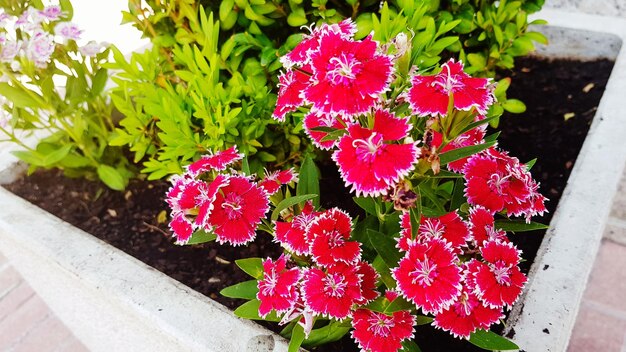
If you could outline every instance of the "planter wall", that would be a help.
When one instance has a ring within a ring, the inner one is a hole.
[[[236,318],[226,308],[118,250],[33,206],[15,195],[0,188],[0,249],[60,318],[89,349],[96,351],[126,350],[167,351],[197,350],[210,351],[282,351],[287,349],[287,342],[277,335],[253,323]],[[626,21],[587,15],[573,15],[557,11],[544,11],[538,17],[547,19],[555,26],[542,29],[553,39],[550,47],[539,52],[546,56],[561,56],[562,47],[572,47],[573,39],[580,40],[577,53],[587,57],[617,57],[617,61],[592,126],[533,268],[525,296],[515,307],[507,327],[513,339],[527,351],[565,351],[588,275],[595,257],[613,196],[626,159],[626,123],[620,123],[621,95],[626,89],[626,59],[621,48],[621,40],[626,37]],[[21,171],[5,150],[0,156],[0,182],[6,182]]]
[[[538,51],[540,55],[551,57],[572,57],[580,59],[608,58],[617,59],[594,119],[546,235],[531,270],[529,281],[523,297],[514,308],[507,325],[507,334],[528,352],[540,351],[551,352],[566,350],[589,274],[595,259],[617,187],[626,159],[626,122],[623,118],[623,102],[626,89],[626,49],[621,45],[626,37],[626,19],[571,13],[554,10],[544,10],[535,17],[548,20],[551,27],[534,29],[544,31],[551,39],[550,45]]]

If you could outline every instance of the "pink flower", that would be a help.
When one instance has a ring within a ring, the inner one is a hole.
[[[19,52],[21,48],[21,42],[19,41],[5,40],[5,41],[0,48],[0,62],[5,63],[9,63],[13,61]]]
[[[506,232],[495,228],[494,216],[493,213],[481,206],[477,206],[469,209],[469,225],[472,239],[478,247],[482,246],[485,241],[498,240],[507,242]]]
[[[466,184],[465,194],[470,205],[479,205],[493,212],[498,212],[506,208],[508,215],[524,215],[528,222],[533,215],[542,214],[545,210],[545,197],[538,193],[538,185],[532,178],[526,167],[519,163],[518,159],[510,157],[506,152],[500,152],[493,148],[472,156],[468,159],[464,169]]]
[[[413,337],[414,332],[415,318],[411,315],[409,311],[398,311],[390,315],[365,309],[358,309],[353,314],[352,325],[354,329],[351,335],[358,344],[361,351],[381,352],[399,351],[402,347],[402,341]]]
[[[449,94],[453,95],[455,109],[459,110],[468,111],[474,106],[479,113],[484,115],[494,100],[493,94],[489,85],[489,79],[483,78],[474,78],[463,72],[463,62],[455,62],[453,58],[443,65],[441,72],[432,76],[414,75],[411,80],[412,85],[407,94],[409,105],[415,114],[436,116],[437,115],[446,116],[448,108]]]
[[[302,96],[302,92],[310,84],[310,75],[303,72],[310,72],[310,68],[308,67],[302,70],[288,69],[279,75],[279,91],[275,109],[272,116],[279,121],[284,121],[287,113],[294,111],[304,103]]]
[[[484,143],[485,132],[486,130],[486,124],[473,129],[460,135],[441,149],[440,153],[448,152],[452,150],[464,147],[476,145]],[[462,172],[463,169],[467,161],[468,157],[466,157],[447,164],[448,169],[455,172]],[[442,134],[433,130],[433,138],[432,145],[436,147],[440,146],[442,142]]]
[[[354,41],[341,34],[330,31],[321,35],[319,42],[319,49],[309,52],[313,74],[310,85],[304,90],[303,97],[313,105],[312,110],[331,114],[340,114],[348,116],[364,113],[370,110],[379,99],[379,95],[389,89],[392,73],[392,62],[389,56],[377,52],[377,43],[369,37],[361,41]]]
[[[230,177],[220,174],[218,174],[213,181],[210,182],[207,187],[202,188],[200,194],[196,196],[197,215],[194,224],[195,227],[202,228],[210,232],[212,228],[209,222],[209,216],[214,208],[214,204],[218,193],[222,188],[228,185],[230,181]]]
[[[193,232],[193,227],[191,221],[187,219],[184,213],[175,213],[175,214],[169,224],[169,228],[174,234],[177,240],[176,242],[180,244],[186,243],[190,238]]]
[[[223,151],[219,151],[214,154],[204,155],[198,160],[187,166],[187,172],[190,176],[195,177],[203,173],[211,171],[222,171],[226,169],[228,165],[240,160],[245,156],[241,153],[238,153],[236,146],[230,148]]]
[[[410,212],[402,212],[400,219],[400,224],[401,230],[400,235],[397,239],[398,242],[395,247],[403,251],[408,251],[412,244],[416,242],[413,236],[413,232],[410,217]]]
[[[526,277],[521,272],[518,266],[520,259],[520,252],[516,249],[512,243],[506,243],[497,241],[487,241],[481,249],[481,253],[485,263],[479,262],[469,267],[468,274],[474,287],[474,292],[479,299],[486,305],[493,308],[500,308],[503,306],[512,306],[522,292],[523,287],[526,282]]]
[[[304,66],[310,63],[310,52],[315,51],[319,49],[319,42],[320,38],[323,34],[331,32],[341,35],[347,39],[351,38],[356,32],[356,25],[349,19],[347,19],[338,24],[323,24],[322,26],[310,29],[311,34],[307,35],[303,35],[303,40],[289,53],[281,58],[280,60],[286,68],[290,68],[295,65]]]
[[[99,54],[102,50],[104,48],[109,45],[106,43],[98,43],[92,40],[78,49],[81,54],[86,57],[94,57]]]
[[[23,29],[28,32],[41,32],[41,24],[46,18],[40,11],[30,6],[28,9],[21,14],[15,23],[15,26]]]
[[[359,260],[361,254],[360,243],[355,241],[349,241],[350,238],[352,221],[348,214],[342,211],[337,208],[333,208],[318,216],[308,227],[306,231],[307,237],[310,242],[310,252],[313,259],[318,265],[327,266],[340,262],[348,264],[353,263]]]
[[[342,177],[347,186],[352,186],[351,191],[356,191],[356,195],[377,196],[386,193],[387,189],[395,184],[413,169],[419,155],[419,150],[413,142],[396,144],[406,137],[411,127],[407,120],[397,118],[391,113],[385,110],[379,109],[374,113],[374,125],[372,129],[364,128],[357,124],[348,125],[348,133],[339,140],[338,150],[333,153],[333,159],[337,164]]]
[[[457,299],[461,289],[461,271],[457,264],[458,260],[449,243],[436,237],[424,243],[416,243],[411,246],[396,268],[392,270],[392,274],[397,282],[397,289],[403,297],[411,301],[425,313],[432,313],[436,314],[450,306]]]
[[[343,118],[338,115],[311,112],[305,116],[303,123],[305,132],[311,139],[314,145],[320,149],[327,150],[334,148],[338,144],[338,139],[328,140],[322,140],[330,134],[327,132],[313,130],[317,127],[328,127],[336,129],[344,129],[346,124]]]
[[[206,192],[207,186],[205,182],[184,177],[174,177],[172,180],[172,186],[168,191],[166,195],[166,201],[170,207],[172,219],[169,226],[177,240],[177,244],[184,244],[189,240],[196,226],[193,221],[195,211],[198,203],[198,199]]]
[[[54,51],[55,47],[54,43],[53,38],[50,34],[44,32],[38,31],[31,37],[26,46],[26,55],[28,59],[34,62],[36,67],[41,68],[45,68],[50,58]]]
[[[266,316],[273,310],[280,312],[286,312],[294,307],[299,297],[298,284],[301,277],[301,272],[298,267],[287,270],[286,266],[289,256],[282,255],[274,262],[268,258],[263,263],[263,279],[259,280],[258,285],[259,291],[257,294],[257,298],[261,303],[259,307],[259,314],[262,318]]]
[[[460,252],[460,247],[465,245],[470,237],[469,231],[465,222],[460,217],[456,211],[455,211],[442,216],[431,218],[422,216],[418,232],[419,234],[419,241],[422,242],[427,241],[433,238],[440,238],[450,243],[453,248],[458,252]]]
[[[305,231],[311,222],[312,223],[320,213],[315,212],[311,203],[307,201],[301,213],[295,216],[291,222],[284,222],[276,221],[275,226],[275,238],[286,249],[298,255],[310,255],[310,242]]]
[[[464,289],[458,300],[449,307],[436,315],[432,325],[436,327],[450,332],[453,336],[462,338],[469,339],[470,335],[478,329],[484,329],[488,330],[492,324],[496,323],[504,317],[500,308],[491,308],[486,306],[477,298],[475,294]]]
[[[287,184],[296,180],[297,176],[296,172],[292,169],[277,171],[267,174],[263,180],[258,185],[265,190],[269,195],[273,195],[279,190],[282,185]]]
[[[307,305],[313,312],[330,318],[343,319],[347,317],[351,314],[353,305],[358,301],[362,300],[361,287],[361,280],[358,274],[357,267],[340,263],[335,265],[327,267],[325,271],[319,268],[315,267],[309,269],[305,272],[302,287],[302,294]]]
[[[72,40],[76,41],[79,40],[81,35],[83,31],[75,24],[71,22],[60,22],[55,26],[54,30],[55,34],[61,37],[65,40]]]
[[[362,305],[366,304],[375,299],[379,296],[379,292],[377,290],[377,286],[379,275],[372,265],[366,262],[362,261],[357,264],[357,273],[361,278],[361,290],[362,298],[355,303]]]
[[[258,225],[264,217],[269,208],[269,200],[266,192],[253,183],[247,178],[243,176],[230,176],[228,185],[222,187],[215,197],[213,204],[213,208],[208,217],[208,224],[213,227],[219,243],[223,243],[228,242],[236,246],[252,241],[255,236],[255,232]]]
[[[41,14],[42,15],[50,21],[54,21],[58,20],[61,16],[65,16],[67,14],[66,13],[62,11],[61,7],[57,5],[52,5],[45,7],[43,11],[40,12]]]

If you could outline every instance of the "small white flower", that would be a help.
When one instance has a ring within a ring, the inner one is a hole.
[[[50,58],[54,51],[55,47],[52,35],[44,32],[38,31],[31,37],[26,46],[26,54],[27,58],[33,61],[38,68],[45,68]]]
[[[71,22],[61,22],[56,25],[54,30],[56,35],[60,36],[65,40],[79,40],[82,32],[77,25]]]
[[[0,49],[0,62],[9,63],[13,61],[19,52],[21,48],[21,42],[17,41],[7,40],[6,38]]]
[[[88,42],[86,45],[79,47],[79,52],[84,56],[89,57],[93,57],[100,53],[102,49],[109,45],[107,44],[109,43],[96,43],[98,42],[92,40],[92,41]]]

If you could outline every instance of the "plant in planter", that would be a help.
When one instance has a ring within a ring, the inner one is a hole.
[[[81,30],[71,22],[72,8],[70,2],[62,1],[62,6],[54,5],[44,7],[39,1],[20,1],[2,4],[0,39],[0,81],[0,132],[6,137],[5,141],[16,143],[24,149],[13,154],[30,165],[30,171],[40,168],[58,168],[63,170],[65,175],[72,177],[98,178],[111,188],[122,191],[135,172],[119,147],[112,147],[108,143],[115,124],[111,116],[111,107],[106,97],[104,88],[108,78],[107,69],[103,67],[109,55],[109,49],[103,44],[91,41],[81,46],[77,44],[81,36]],[[32,133],[38,132],[39,139],[34,149],[23,142],[24,132]],[[66,89],[55,88],[62,84]]]
[[[243,155],[232,149],[208,155],[191,164],[183,175],[175,178],[167,198],[172,210],[171,227],[180,243],[198,243],[213,240],[239,245],[253,240],[257,229],[270,233],[286,252],[279,259],[243,258],[236,263],[255,279],[222,290],[225,296],[250,300],[234,312],[241,317],[280,322],[293,350],[302,345],[312,347],[338,340],[348,332],[363,351],[420,350],[410,338],[415,324],[430,324],[485,349],[517,349],[517,345],[487,330],[502,318],[504,308],[513,306],[527,280],[519,269],[520,253],[508,239],[506,231],[517,232],[544,227],[529,220],[545,211],[544,200],[529,172],[530,166],[496,148],[497,135],[485,136],[486,123],[500,115],[493,109],[494,95],[489,79],[472,77],[463,71],[463,64],[451,59],[432,71],[414,61],[424,47],[410,41],[404,27],[394,28],[382,21],[380,30],[394,40],[380,45],[376,33],[361,40],[353,38],[358,28],[349,20],[314,27],[301,43],[281,59],[285,66],[274,116],[280,120],[299,109],[305,112],[304,129],[318,148],[330,149],[344,182],[356,196],[354,200],[364,211],[363,219],[354,219],[340,208],[318,209],[309,200],[316,197],[317,172],[309,161],[302,166],[295,197],[290,189],[279,190],[280,186],[293,181],[293,170],[270,174],[258,184],[253,181]],[[243,158],[240,172],[226,170],[228,165]],[[262,217],[273,202],[271,223]],[[525,221],[511,220],[510,216],[523,216]]]

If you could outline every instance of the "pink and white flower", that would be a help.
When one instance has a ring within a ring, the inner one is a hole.
[[[409,174],[413,169],[419,155],[419,151],[414,142],[404,143],[411,126],[406,119],[398,118],[389,111],[378,109],[374,114],[374,125],[372,129],[365,128],[355,123],[348,126],[348,133],[339,140],[338,149],[332,157],[337,164],[342,177],[347,186],[351,186],[351,191],[356,191],[356,195],[377,196],[387,193],[387,189]]]
[[[477,247],[481,247],[485,241],[498,240],[507,242],[506,232],[495,228],[494,216],[493,213],[480,206],[470,208],[469,213],[469,225],[471,236]]]
[[[469,158],[463,170],[466,182],[466,188],[465,192],[469,205],[479,205],[493,212],[498,212],[506,208],[508,215],[524,215],[528,223],[531,217],[538,214],[543,214],[546,210],[544,205],[545,197],[538,193],[538,185],[532,178],[525,165],[519,163],[517,158],[510,157],[507,153],[492,148]]]
[[[71,22],[60,22],[55,26],[54,30],[55,34],[59,36],[65,40],[72,40],[76,41],[79,40],[81,35],[83,31],[75,24]]]
[[[217,242],[222,243],[228,242],[236,246],[252,241],[255,237],[255,231],[269,209],[269,201],[268,196],[265,191],[252,182],[247,177],[235,175],[228,178],[228,185],[222,187],[215,197],[212,210],[208,216],[208,224],[212,227],[214,232],[217,236]]]
[[[306,230],[306,235],[310,242],[310,252],[313,259],[319,266],[329,266],[338,262],[342,262],[348,264],[356,262],[360,259],[361,252],[360,243],[355,241],[349,241],[351,232],[352,221],[349,215],[337,208],[333,208],[320,215],[310,224]]]
[[[378,273],[372,265],[364,261],[362,261],[357,264],[357,274],[360,275],[361,281],[361,290],[362,298],[355,303],[362,305],[366,304],[375,299],[380,295],[377,289],[377,285],[379,277]]]
[[[316,147],[325,150],[333,149],[338,144],[338,139],[324,140],[329,134],[328,132],[316,130],[313,128],[322,127],[327,127],[337,129],[344,129],[346,124],[345,118],[343,118],[339,115],[327,114],[319,112],[311,112],[305,116],[303,122],[305,133],[309,136]]]
[[[414,332],[415,318],[411,315],[409,311],[398,311],[390,315],[365,309],[358,309],[353,314],[352,325],[354,329],[351,335],[357,343],[362,351],[377,352],[387,352],[402,350],[402,341],[413,337]]]
[[[352,38],[357,31],[355,23],[351,19],[347,19],[337,24],[324,24],[318,27],[314,27],[310,29],[310,34],[303,35],[303,40],[290,52],[279,59],[285,68],[290,68],[295,65],[302,67],[310,63],[310,52],[314,51],[319,49],[319,42],[320,38],[323,34],[331,32],[341,35],[347,39]]]
[[[315,267],[306,270],[303,280],[302,289],[302,294],[307,306],[315,313],[328,317],[338,319],[343,319],[351,315],[353,305],[362,299],[361,286],[361,280],[359,276],[357,268],[353,265],[348,265],[339,263],[332,266],[322,269]]]
[[[322,34],[319,40],[319,49],[309,52],[310,61],[313,71],[310,85],[303,91],[303,96],[306,101],[312,104],[312,111],[330,114],[341,114],[345,116],[351,116],[367,112],[378,102],[380,94],[386,91],[389,87],[392,75],[392,67],[391,57],[378,52],[378,44],[369,37],[361,41],[354,41],[341,34],[330,31]]]
[[[55,48],[55,44],[52,35],[41,31],[38,31],[29,39],[26,45],[25,49],[27,58],[35,63],[35,66],[39,68],[44,68],[46,67]]]
[[[46,6],[43,11],[40,12],[44,17],[50,21],[54,21],[58,20],[61,16],[65,16],[67,12],[63,12],[60,6],[56,5],[49,5],[51,6]]]
[[[286,266],[289,256],[281,255],[275,262],[268,258],[263,263],[263,277],[258,283],[258,288],[257,299],[261,302],[259,308],[259,315],[265,318],[273,309],[279,313],[286,312],[294,307],[299,298],[298,284],[302,275],[300,269],[296,267],[287,270]]]
[[[86,57],[94,57],[99,54],[102,50],[108,46],[108,43],[99,43],[95,41],[92,40],[78,49],[81,54]]]
[[[460,135],[441,149],[440,153],[447,152],[456,149],[480,144],[484,143],[484,139],[486,131],[486,125],[482,125],[479,127],[475,128]],[[448,169],[455,172],[462,172],[463,169],[469,157],[465,157],[447,164]],[[442,134],[432,130],[433,135],[432,146],[439,147],[442,143]]]
[[[19,41],[5,40],[0,49],[0,62],[5,63],[9,63],[15,60],[15,58],[18,54],[21,49],[22,43]]]
[[[187,172],[190,176],[195,177],[203,173],[214,171],[223,171],[231,164],[244,158],[244,154],[238,152],[236,146],[231,147],[231,148],[208,155],[204,155],[198,160],[187,166]]]
[[[265,190],[269,195],[273,195],[279,190],[281,186],[297,180],[297,173],[292,169],[287,169],[289,170],[276,171],[266,174],[265,178],[260,182],[259,181],[259,186]]]
[[[526,278],[520,270],[518,266],[520,259],[520,252],[516,249],[512,243],[506,243],[497,241],[487,241],[481,249],[481,252],[484,262],[476,262],[472,265],[468,266],[468,279],[474,287],[474,292],[479,299],[486,305],[493,308],[500,308],[504,306],[512,306],[520,295],[526,282]]]
[[[456,211],[455,211],[439,217],[430,217],[422,216],[418,231],[419,237],[418,239],[421,243],[427,241],[433,238],[440,238],[448,242],[458,252],[460,252],[460,247],[466,245],[466,243],[470,238],[470,234],[467,225],[460,217]]]
[[[411,301],[425,313],[431,313],[436,314],[449,307],[459,296],[461,289],[461,270],[457,264],[458,259],[449,243],[441,239],[433,238],[426,242],[413,244],[400,261],[397,268],[392,270],[392,274],[397,282],[397,289],[402,296]]]
[[[430,76],[415,75],[411,79],[412,86],[408,91],[407,96],[410,107],[415,114],[436,116],[439,115],[444,116],[447,114],[449,99],[449,95],[453,95],[454,104],[454,108],[458,110],[468,111],[474,107],[481,114],[485,115],[489,107],[493,103],[494,99],[490,85],[490,80],[486,78],[474,78],[463,72],[463,62],[455,62],[453,59],[442,65],[442,69],[440,73]]]
[[[299,107],[305,103],[301,93],[307,88],[310,83],[310,75],[306,73],[310,71],[310,67],[307,67],[302,70],[294,69],[288,69],[279,75],[279,91],[275,109],[273,113],[273,118],[279,121],[284,121],[287,113],[295,111]]]
[[[316,218],[320,213],[314,211],[312,204],[313,203],[307,202],[303,208],[301,213],[295,216],[291,222],[286,222],[276,221],[275,226],[275,239],[286,249],[298,255],[309,255],[311,244],[306,232],[308,227]]]
[[[410,216],[411,216],[409,212],[402,212],[400,219],[400,226],[401,228],[400,235],[397,239],[396,247],[402,251],[408,251],[412,244],[416,242],[415,237],[414,239],[413,233]]]
[[[494,308],[486,306],[478,299],[474,293],[464,289],[461,294],[458,300],[449,307],[436,315],[432,324],[433,326],[450,332],[453,336],[461,338],[469,339],[471,334],[478,329],[483,329],[488,330],[492,324],[496,323],[504,317],[500,308]]]

